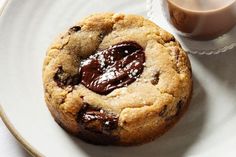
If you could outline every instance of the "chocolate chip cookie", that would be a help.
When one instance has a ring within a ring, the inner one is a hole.
[[[133,15],[106,13],[92,15],[79,22],[57,38],[53,43],[48,50],[44,61],[43,72],[43,78],[46,103],[52,115],[57,123],[67,131],[90,143],[96,144],[125,145],[130,145],[139,144],[150,141],[161,135],[171,127],[182,116],[190,101],[192,88],[191,68],[189,60],[186,54],[173,36],[150,21],[140,16]]]

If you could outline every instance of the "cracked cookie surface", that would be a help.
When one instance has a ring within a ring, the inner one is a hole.
[[[144,143],[154,139],[162,134],[170,128],[182,115],[188,106],[191,96],[192,87],[191,68],[189,60],[186,54],[173,36],[150,21],[140,16],[134,15],[106,13],[92,15],[79,22],[55,40],[48,50],[44,61],[43,72],[43,78],[46,103],[52,115],[58,124],[71,133],[91,143],[98,144],[131,145]],[[127,43],[133,47],[123,50],[116,45],[122,45],[122,43]],[[103,88],[107,88],[103,92],[99,92]],[[102,54],[105,61],[100,59]],[[113,55],[111,48],[115,49]]]

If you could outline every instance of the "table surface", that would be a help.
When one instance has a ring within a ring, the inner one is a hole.
[[[30,157],[30,156],[22,147],[13,136],[7,128],[2,121],[1,119],[0,121],[0,151],[1,157]],[[4,3],[7,0],[0,0],[0,9]],[[236,48],[227,53],[233,53],[233,50],[236,54]]]

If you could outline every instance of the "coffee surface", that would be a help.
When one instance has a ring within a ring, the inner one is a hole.
[[[169,15],[169,19],[176,29],[185,35],[192,38],[199,40],[208,40],[213,39],[227,32],[235,26],[236,22],[236,0],[167,0]]]
[[[173,3],[175,3],[177,5],[190,10],[200,11],[204,11],[218,9],[222,8],[228,5],[234,1],[236,0],[168,0],[171,1]]]

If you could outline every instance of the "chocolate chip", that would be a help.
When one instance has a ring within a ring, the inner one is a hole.
[[[116,141],[113,141],[118,139],[112,134],[112,131],[118,127],[118,117],[114,114],[99,108],[93,107],[90,105],[86,103],[84,103],[83,107],[82,107],[77,116],[77,121],[81,130],[82,130],[81,133],[83,133],[79,136],[90,142],[95,142],[98,144],[109,144]]]
[[[101,109],[93,107],[90,105],[86,103],[85,103],[78,114],[77,119],[78,123],[84,126],[85,128],[90,129],[91,126],[96,128],[98,132],[104,132],[105,130],[109,130],[109,131],[117,128],[118,119],[116,115],[112,113],[110,113]]]
[[[143,70],[143,64],[145,61],[145,55],[141,46],[134,42],[129,41],[127,42],[123,42],[112,46],[105,50],[99,51],[93,55],[86,59],[81,62],[81,83],[88,88],[93,91],[100,94],[107,94],[114,90],[114,89],[119,88],[125,86],[135,81],[141,74]]]
[[[56,73],[53,78],[55,82],[56,82],[59,87],[62,87],[70,85],[75,85],[79,84],[80,80],[80,75],[78,74],[72,75],[72,76],[69,74],[65,72],[64,71],[62,67],[59,67]]]
[[[159,79],[160,73],[158,72],[157,71],[154,75],[152,81],[151,79],[151,83],[154,85],[157,85],[159,81]]]
[[[73,32],[77,32],[81,30],[81,27],[79,26],[74,26],[70,28],[69,31]]]
[[[59,67],[55,75],[54,76],[54,80],[57,84],[58,86],[62,86],[66,83],[65,78],[63,75],[64,71],[63,71],[62,67]]]

